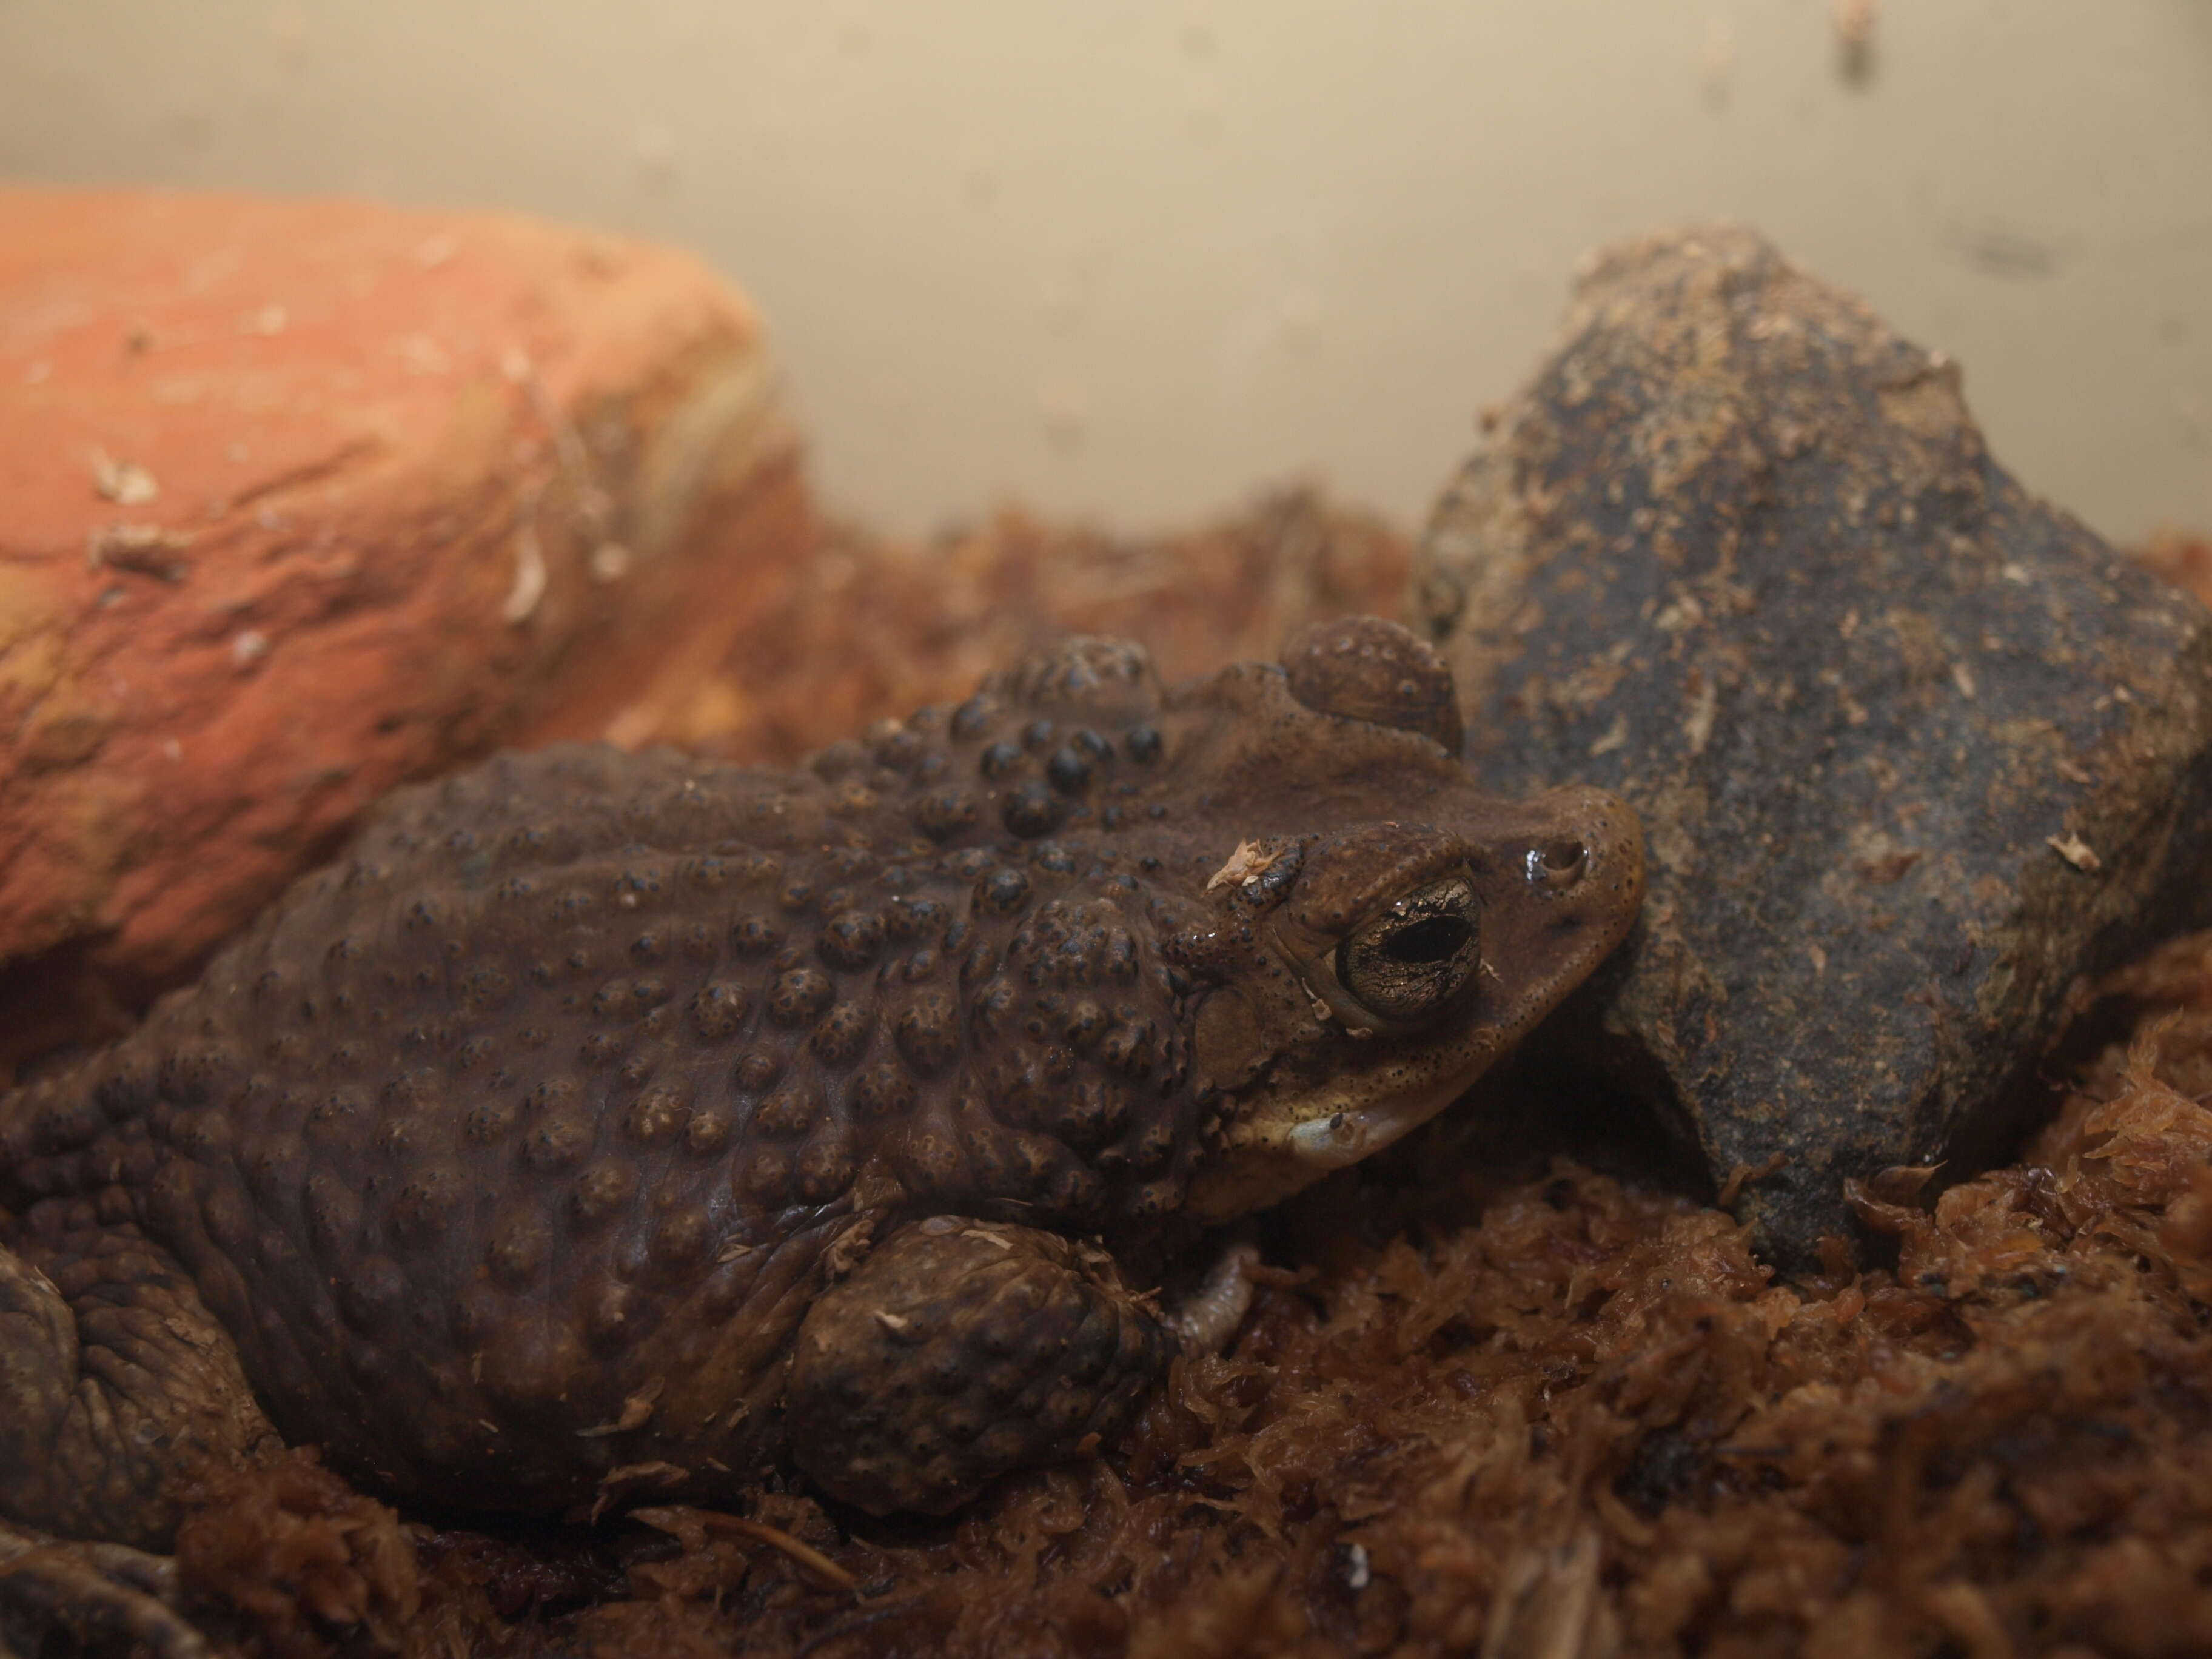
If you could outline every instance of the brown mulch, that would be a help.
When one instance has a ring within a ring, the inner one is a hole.
[[[781,762],[856,732],[881,714],[968,696],[980,679],[1043,643],[1073,631],[1141,639],[1171,684],[1243,658],[1272,659],[1284,641],[1310,621],[1357,612],[1401,615],[1413,556],[1408,538],[1380,518],[1308,487],[1289,486],[1196,526],[1139,535],[1043,520],[1016,507],[1003,507],[978,523],[917,539],[883,535],[853,524],[831,524],[786,603],[761,615],[726,658],[653,723],[623,733],[627,743],[664,742],[727,759]]]
[[[1265,1235],[1271,1281],[1228,1357],[1182,1364],[1103,1461],[1013,1481],[957,1520],[878,1522],[786,1492],[761,1494],[744,1532],[696,1510],[505,1536],[401,1523],[297,1456],[215,1493],[182,1541],[183,1571],[213,1629],[265,1653],[690,1655],[2183,1655],[2212,1650],[2212,934],[2161,950],[2108,987],[2132,1031],[2088,1064],[2017,1164],[1923,1197],[1903,1172],[1860,1197],[1862,1216],[1893,1258],[1778,1285],[1728,1213],[1567,1162],[1500,1174],[1465,1121],[1299,1200]]]

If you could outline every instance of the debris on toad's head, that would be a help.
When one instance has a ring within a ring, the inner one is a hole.
[[[2063,514],[2033,499],[1992,459],[1961,398],[1957,364],[1897,337],[1869,309],[1792,266],[1750,232],[1723,229],[1645,238],[1598,257],[1579,286],[1563,343],[1443,497],[1420,551],[1415,591],[1482,741],[1470,763],[1486,785],[1506,791],[1571,771],[1621,792],[1644,817],[1652,847],[1650,922],[1608,975],[1608,996],[1581,1030],[1552,1034],[1569,1058],[1594,1055],[1694,1139],[1716,1188],[1743,1168],[1742,1211],[1786,1264],[1814,1263],[1822,1237],[1851,1233],[1846,1182],[1891,1165],[1942,1164],[1953,1181],[2003,1153],[2036,1097],[2033,1054],[2069,986],[2201,909],[2212,798],[2212,621]]]

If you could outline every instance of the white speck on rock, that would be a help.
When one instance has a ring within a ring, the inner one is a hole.
[[[529,619],[544,594],[548,581],[547,566],[532,520],[535,508],[534,501],[526,507],[516,534],[516,568],[514,583],[501,609],[503,619],[511,625],[519,625]]]
[[[2046,837],[2046,844],[2069,865],[2083,872],[2094,872],[2101,869],[2101,858],[2077,835],[2070,832],[2065,836]]]

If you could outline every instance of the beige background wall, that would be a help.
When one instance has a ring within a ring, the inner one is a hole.
[[[757,294],[775,325],[831,500],[892,526],[919,527],[1011,495],[1135,526],[1221,507],[1258,483],[1303,471],[1412,520],[1468,442],[1473,412],[1514,389],[1548,339],[1574,260],[1604,238],[1706,216],[1744,219],[1966,366],[1968,392],[2001,455],[2033,485],[2124,539],[2162,520],[2212,526],[2212,3],[2205,0],[1886,0],[1856,74],[1839,40],[1836,0],[0,0],[0,172],[21,178],[348,191],[522,207],[635,228],[700,246]]]

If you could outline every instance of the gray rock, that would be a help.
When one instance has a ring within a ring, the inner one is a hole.
[[[2004,1152],[2017,1133],[2044,1044],[2069,985],[2202,910],[2212,724],[2212,617],[2022,488],[1992,459],[1961,398],[1958,367],[1895,336],[1864,306],[1796,270],[1747,232],[1664,234],[1610,250],[1579,281],[1562,344],[1440,501],[1417,564],[1416,603],[1459,678],[1478,773],[1503,789],[1577,776],[1625,793],[1644,815],[1652,872],[1644,924],[1564,1042],[1628,1079],[1701,1156],[1784,1262],[1811,1260],[1822,1234],[1849,1235],[1848,1182],[1895,1166],[1941,1164],[1948,1181]]]

